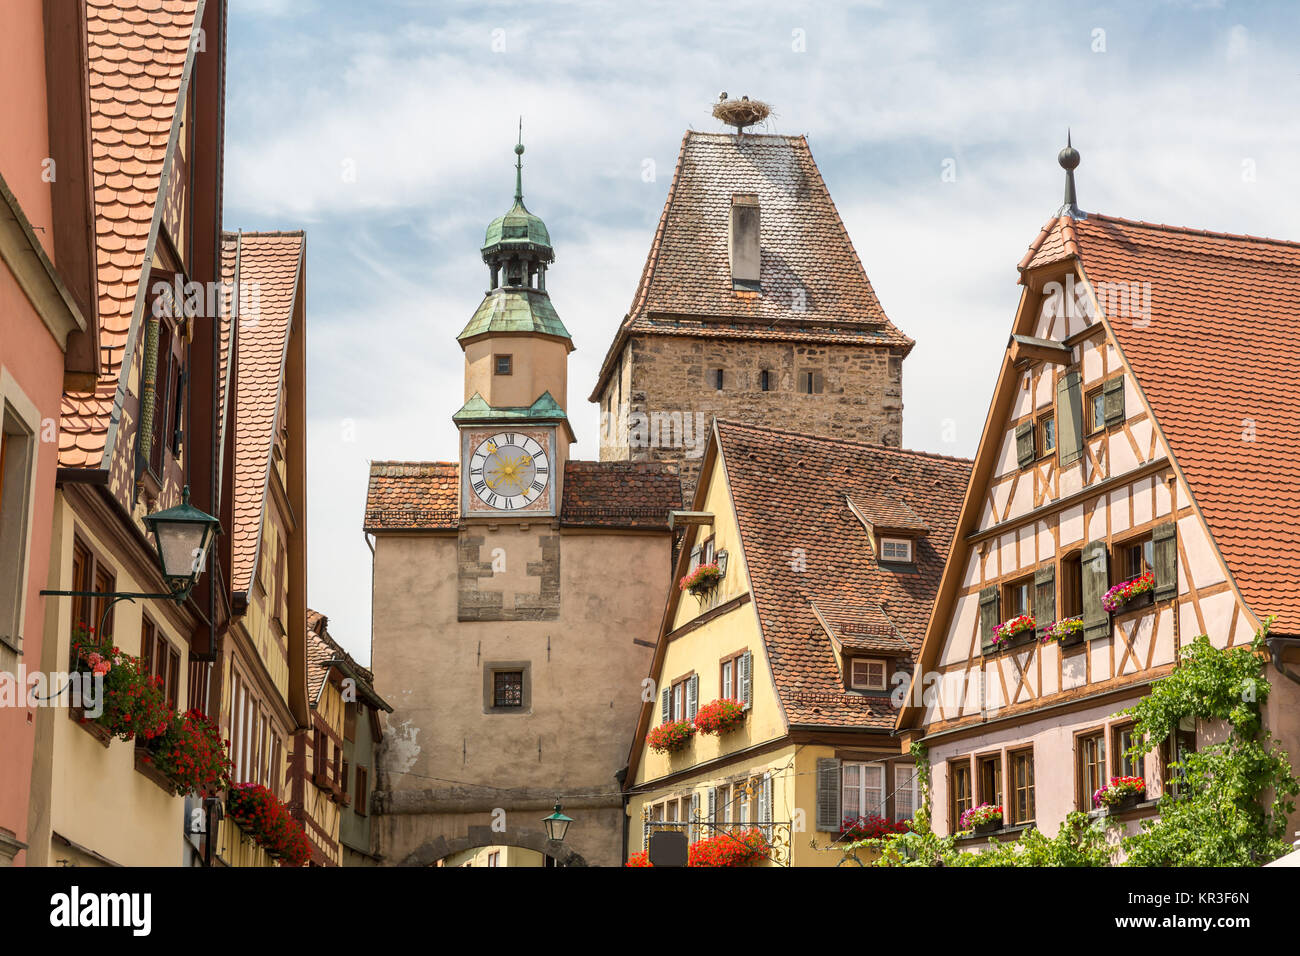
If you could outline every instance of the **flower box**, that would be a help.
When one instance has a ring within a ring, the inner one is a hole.
[[[230,785],[231,764],[219,729],[215,723],[200,711],[192,709],[181,715],[173,715],[164,732],[148,742],[141,758],[170,781],[172,792],[178,795],[190,793],[202,796],[213,796]]]
[[[91,629],[78,631],[73,641],[72,650],[73,669],[84,679],[99,678],[102,682],[102,713],[92,718],[82,713],[76,718],[84,724],[97,724],[96,736],[103,734],[126,741],[138,738],[147,742],[165,732],[172,714],[163,695],[161,676],[150,676],[139,658],[124,653],[107,638],[98,638]]]
[[[267,788],[259,784],[244,783],[231,786],[226,799],[227,815],[251,839],[279,861],[282,866],[300,867],[306,864],[311,855],[311,845],[300,823],[294,819],[288,807]]]
[[[669,721],[654,728],[647,734],[646,741],[652,751],[660,753],[674,753],[683,750],[696,732],[695,724],[689,720],[683,719],[675,721]]]
[[[840,830],[840,841],[855,842],[868,839],[879,839],[891,834],[908,833],[911,829],[911,821],[907,820],[892,821],[879,815],[874,814],[855,818],[849,817],[843,820]]]
[[[995,626],[992,641],[996,645],[1000,647],[1010,646],[1018,637],[1034,630],[1036,625],[1033,615],[1023,614]]]
[[[962,815],[959,822],[962,830],[973,830],[978,834],[988,833],[998,829],[1002,826],[1003,816],[1003,809],[1000,805],[982,804],[966,810]]]
[[[1081,617],[1073,617],[1060,619],[1052,622],[1040,630],[1039,635],[1042,644],[1056,642],[1063,646],[1069,646],[1078,642],[1082,639],[1083,631],[1083,621]]]
[[[1113,613],[1126,606],[1133,606],[1136,599],[1143,595],[1149,595],[1154,589],[1154,576],[1152,572],[1148,571],[1130,580],[1116,585],[1109,589],[1101,600],[1103,608],[1107,611]],[[1150,602],[1151,598],[1147,596],[1146,601]]]
[[[707,735],[721,735],[737,728],[744,722],[746,711],[739,701],[732,699],[719,699],[700,707],[697,712],[694,720],[695,728],[699,733]]]
[[[1140,777],[1110,777],[1107,786],[1099,789],[1093,794],[1093,803],[1096,808],[1105,808],[1111,812],[1118,812],[1134,808],[1145,797],[1146,787],[1145,780]]]
[[[701,596],[716,588],[721,578],[721,571],[716,561],[711,563],[701,564],[680,579],[679,588],[696,596]]]
[[[691,844],[688,849],[688,867],[750,867],[760,864],[767,856],[771,847],[770,841],[762,828],[754,827],[741,830],[722,832]],[[647,850],[629,855],[626,867],[652,867]]]

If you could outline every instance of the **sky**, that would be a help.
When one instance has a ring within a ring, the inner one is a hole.
[[[1296,161],[1300,68],[1294,56],[1300,10],[1286,3],[1174,2],[1122,3],[750,3],[467,2],[415,0],[229,0],[225,228],[307,230],[309,606],[329,616],[331,634],[364,663],[370,659],[371,557],[361,529],[370,460],[456,460],[453,414],[462,404],[463,357],[454,339],[482,299],[488,274],[478,255],[486,224],[512,205],[515,137],[523,116],[525,202],[548,226],[556,252],[547,289],[577,348],[570,358],[570,416],[579,440],[573,457],[596,458],[597,406],[585,402],[607,347],[631,303],[685,130],[723,130],[709,112],[720,91],[762,99],[775,110],[760,132],[805,135],[879,298],[892,322],[917,342],[903,370],[904,446],[970,457],[977,446],[1018,298],[1016,263],[1062,199],[1064,175],[1055,160],[1069,129],[1083,160],[1075,176],[1083,210],[1205,229],[1300,240],[1300,173]]]

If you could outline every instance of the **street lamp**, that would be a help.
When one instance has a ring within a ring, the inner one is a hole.
[[[558,801],[554,807],[554,812],[542,820],[549,838],[553,842],[560,842],[564,840],[568,827],[574,821],[562,813],[561,805]]]
[[[190,504],[189,486],[185,486],[181,505],[144,516],[143,521],[153,534],[163,575],[174,592],[188,594],[201,574],[206,562],[208,550],[219,528],[219,521]]]
[[[161,570],[169,590],[161,593],[61,590],[43,589],[40,595],[107,598],[97,633],[101,635],[110,608],[119,601],[133,602],[137,599],[169,599],[183,605],[203,571],[212,541],[221,528],[219,520],[189,504],[189,487],[184,487],[182,504],[145,516],[143,520],[154,536]]]

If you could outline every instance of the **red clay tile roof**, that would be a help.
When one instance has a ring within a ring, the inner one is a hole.
[[[232,408],[228,406],[229,398],[227,394],[232,362],[232,329],[234,302],[233,292],[237,274],[238,234],[226,232],[222,234],[221,261],[221,279],[223,286],[218,319],[219,323],[219,349],[218,409],[220,416],[220,447],[224,449],[225,429],[233,426]]]
[[[855,509],[877,530],[890,531],[904,531],[920,534],[928,533],[929,527],[903,499],[874,491],[864,494],[851,494],[847,496]]]
[[[274,442],[277,428],[287,344],[292,323],[304,249],[304,234],[296,233],[240,233],[238,268],[241,287],[237,319],[237,385],[235,411],[234,513],[232,535],[232,592],[243,593],[251,588],[255,574]]]
[[[356,677],[364,694],[376,701],[380,700],[373,690],[374,675],[371,670],[360,665],[328,633],[328,616],[309,608],[307,612],[307,639],[309,700],[315,702],[330,669],[329,661],[343,661]]]
[[[659,463],[570,461],[566,463],[560,517],[562,526],[667,530],[668,511],[681,507],[681,488],[675,466]],[[371,464],[364,528],[367,532],[413,530],[456,530],[459,526],[459,464],[454,462],[404,462],[378,461]]]
[[[1022,272],[1078,255],[1078,249],[1074,219],[1066,214],[1049,219],[1031,244],[1018,266]]]
[[[91,139],[99,291],[98,314],[102,369],[94,391],[65,391],[61,410],[59,467],[96,468],[108,466],[103,459],[120,383],[147,248],[158,201],[165,160],[191,38],[195,30],[197,0],[90,0],[86,3]]]
[[[668,530],[668,512],[681,507],[681,486],[676,466],[663,463],[638,463],[619,461],[568,461],[565,466],[561,519],[562,525],[571,526],[657,529]]]
[[[456,530],[459,525],[459,464],[455,462],[418,462],[374,461],[371,465],[363,530],[370,532],[386,530]]]
[[[1300,244],[1144,223],[1097,215],[1073,223],[1083,266],[1090,283],[1149,283],[1150,320],[1114,315],[1107,320],[1139,383],[1244,598],[1258,617],[1277,614],[1276,633],[1300,635],[1300,366],[1294,359],[1300,332]]]
[[[628,335],[638,333],[817,342],[843,342],[909,349],[914,343],[891,324],[878,300],[803,136],[744,135],[690,131],[685,135],[665,206],[630,310],[606,356],[591,400],[596,401]],[[730,206],[734,193],[758,194],[760,211],[762,294],[732,290],[728,244]]]
[[[777,688],[791,724],[892,728],[897,715],[887,699],[846,692],[836,663],[833,648],[813,610],[814,605],[842,637],[870,644],[873,637],[894,647],[906,647],[909,661],[920,647],[969,478],[970,461],[852,441],[814,437],[762,427],[718,421],[720,447],[735,504],[752,590]],[[881,494],[902,499],[932,530],[916,544],[916,571],[889,570],[876,565],[864,526],[846,505],[846,495]],[[873,634],[887,623],[894,634]]]

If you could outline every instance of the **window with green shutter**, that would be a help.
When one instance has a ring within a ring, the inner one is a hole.
[[[1083,453],[1083,413],[1081,375],[1078,371],[1068,371],[1057,382],[1056,427],[1056,438],[1059,464],[1063,466],[1069,465],[1079,460]]]
[[[1109,565],[1106,541],[1094,541],[1085,546],[1082,553],[1083,609],[1084,638],[1090,640],[1108,636],[1111,629],[1109,612],[1102,606],[1102,599],[1109,588]]]
[[[1124,376],[1109,379],[1103,387],[1104,415],[1105,426],[1110,427],[1122,423],[1126,420],[1125,407]]]
[[[1034,421],[1030,420],[1020,423],[1015,430],[1015,435],[1018,467],[1024,468],[1032,464],[1036,457]]]
[[[1178,591],[1177,566],[1177,545],[1176,522],[1171,520],[1155,526],[1152,533],[1155,586],[1155,601],[1163,601],[1175,597]]]
[[[1033,610],[1037,628],[1041,630],[1056,619],[1055,565],[1049,565],[1036,571],[1034,577],[1034,587]]]
[[[981,652],[987,654],[996,652],[997,646],[994,642],[994,628],[1001,622],[999,589],[996,585],[981,589],[979,598],[980,614]]]

